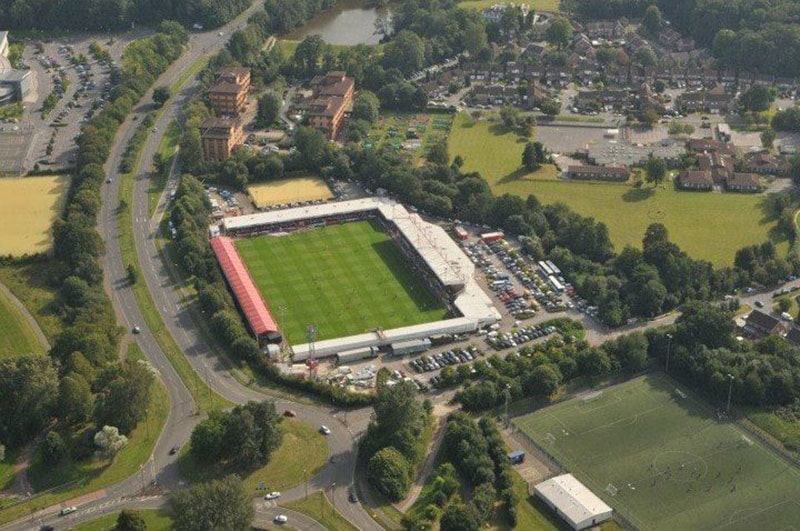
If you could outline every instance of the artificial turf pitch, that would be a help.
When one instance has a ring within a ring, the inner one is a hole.
[[[516,419],[515,424],[568,470],[638,528],[648,530],[707,529],[745,530],[760,529],[797,529],[800,522],[800,470],[727,420],[719,421],[716,414],[684,390],[678,393],[674,383],[662,377],[647,376],[606,389],[597,397],[571,399]]]
[[[295,232],[284,236],[264,236],[235,240],[236,247],[272,313],[291,344],[306,343],[306,330],[310,324],[316,327],[316,341],[363,333],[377,328],[388,329],[440,320],[446,317],[448,311],[433,295],[414,271],[400,250],[375,222],[361,221]]]

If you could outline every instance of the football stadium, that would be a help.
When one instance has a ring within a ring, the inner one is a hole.
[[[469,333],[499,321],[501,316],[474,278],[474,265],[442,228],[427,222],[398,203],[384,198],[368,198],[342,202],[335,202],[226,218],[219,225],[211,227],[211,243],[227,282],[250,330],[262,346],[280,343],[288,346],[294,361],[329,356],[355,349],[401,345],[439,335]]]

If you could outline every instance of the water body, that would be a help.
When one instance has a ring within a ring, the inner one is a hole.
[[[326,43],[334,45],[346,45],[351,46],[359,44],[377,45],[382,35],[375,28],[381,25],[388,25],[391,14],[388,7],[366,7],[366,0],[338,0],[335,7],[318,15],[299,28],[285,35],[285,39],[301,40],[310,35],[320,35]]]

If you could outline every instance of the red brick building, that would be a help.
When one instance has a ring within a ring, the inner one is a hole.
[[[343,119],[352,104],[354,92],[354,80],[341,71],[334,71],[312,79],[311,84],[313,92],[313,97],[307,105],[307,113],[310,126],[325,132],[327,138],[332,140],[336,138]]]
[[[210,87],[208,92],[211,103],[217,115],[238,115],[244,111],[247,103],[247,96],[250,90],[251,80],[250,70],[248,68],[236,67],[229,67],[221,70],[218,74],[217,81]]]
[[[203,153],[203,159],[206,161],[224,161],[232,154],[235,148],[243,144],[245,137],[241,122],[236,118],[208,118],[200,126],[201,141]]]

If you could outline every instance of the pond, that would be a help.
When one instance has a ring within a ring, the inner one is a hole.
[[[284,38],[292,40],[301,40],[310,35],[320,35],[326,43],[334,45],[344,45],[351,46],[359,44],[377,45],[382,35],[376,28],[383,26],[388,26],[391,14],[388,7],[367,7],[367,0],[339,0],[335,7],[320,14],[301,27],[285,35]]]

